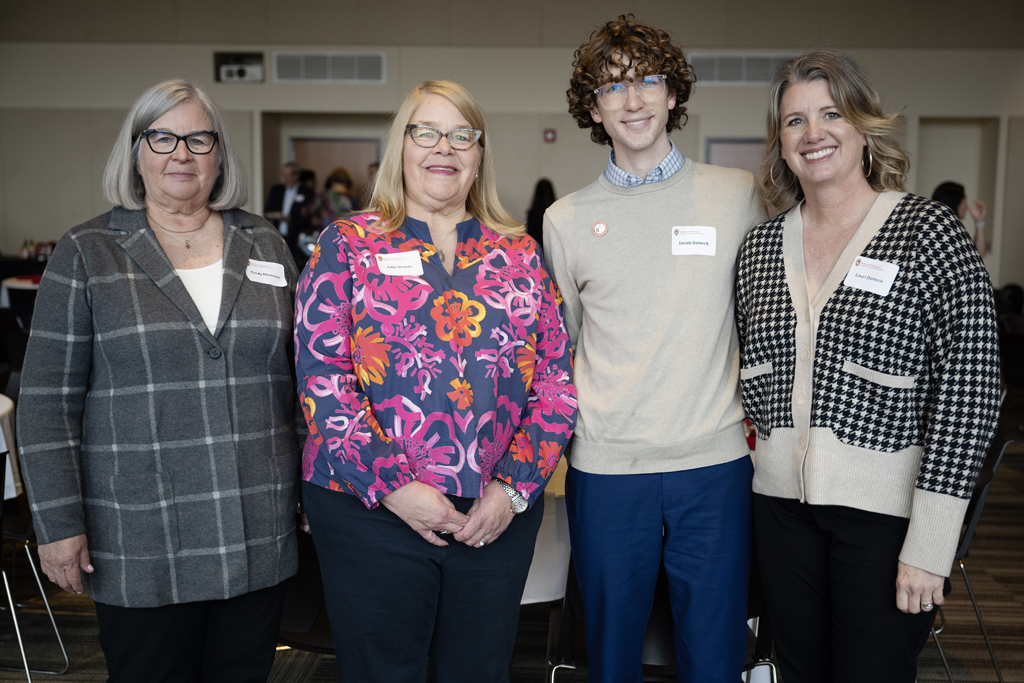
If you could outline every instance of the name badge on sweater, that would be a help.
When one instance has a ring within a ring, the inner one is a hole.
[[[842,284],[857,289],[874,293],[884,297],[888,295],[899,271],[899,265],[862,256],[858,256]]]
[[[386,254],[384,253],[377,254],[375,258],[380,272],[385,275],[400,276],[418,276],[423,274],[422,261],[418,250]]]
[[[672,231],[672,255],[691,255],[714,256],[716,252],[716,228],[707,226],[673,226]]]
[[[278,263],[250,259],[247,264],[246,273],[247,278],[251,281],[280,287],[288,286],[283,265]]]

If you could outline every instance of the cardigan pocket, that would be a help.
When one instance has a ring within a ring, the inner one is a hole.
[[[759,438],[766,438],[770,435],[771,425],[767,424],[765,409],[771,399],[775,379],[773,363],[769,361],[758,365],[740,369],[740,377],[743,405],[747,416],[756,429]]]
[[[836,396],[837,409],[834,413],[831,427],[836,437],[845,444],[881,452],[898,452],[918,442],[919,429],[917,407],[916,377],[890,374],[874,370],[846,359],[837,379]]]
[[[111,476],[110,481],[114,502],[113,509],[109,509],[106,527],[100,532],[108,536],[106,546],[114,549],[115,553],[125,559],[136,559],[174,556],[180,547],[177,516],[174,501],[173,486],[166,475],[158,473],[145,475]]]

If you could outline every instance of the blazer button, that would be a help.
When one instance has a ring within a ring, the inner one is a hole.
[[[222,351],[215,347],[209,350],[208,353],[209,357],[213,359],[219,359],[222,355]]]

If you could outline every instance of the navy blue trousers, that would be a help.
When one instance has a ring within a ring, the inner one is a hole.
[[[517,516],[498,539],[481,548],[467,546],[447,536],[449,547],[432,546],[383,504],[369,511],[356,496],[303,483],[303,502],[318,553],[341,681],[364,683],[424,683],[429,669],[436,683],[506,683],[518,624],[519,608],[545,506],[541,495],[528,511]],[[468,512],[473,499],[448,496],[460,512]]]
[[[740,678],[746,647],[747,594],[749,582],[752,466],[749,456],[721,465],[670,473],[627,475],[596,475],[570,468],[566,484],[567,506],[573,557],[583,599],[590,682],[608,683],[640,683],[642,678],[641,655],[660,565],[666,566],[674,624],[678,679],[682,683],[736,683]]]

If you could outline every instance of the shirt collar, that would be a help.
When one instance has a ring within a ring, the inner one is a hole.
[[[611,184],[619,187],[628,188],[643,184],[660,182],[667,179],[682,169],[685,159],[670,139],[671,150],[665,158],[643,178],[629,173],[617,166],[615,162],[616,158],[614,149],[611,150],[604,174],[604,178]]]

